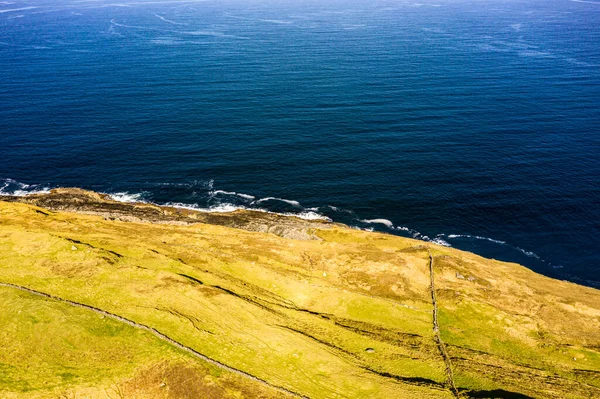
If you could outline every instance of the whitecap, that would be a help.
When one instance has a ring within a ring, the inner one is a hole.
[[[258,22],[263,22],[277,24],[284,24],[286,25],[293,24],[293,22],[288,20],[268,19],[251,18],[238,16],[227,13],[223,14],[230,18]]]
[[[370,220],[364,219],[359,220],[364,223],[373,224],[381,224],[386,226],[390,228],[393,228],[393,224],[390,220],[378,218],[379,219],[368,219]]]
[[[298,213],[294,213],[290,212],[284,213],[270,211],[265,209],[259,208],[239,207],[242,209],[249,211],[261,212],[276,215],[290,217],[297,217],[306,220],[319,220],[331,222],[333,220],[323,215],[319,214],[315,212],[306,212],[306,211]]]
[[[7,178],[9,179],[3,179],[3,183],[0,189],[0,195],[15,196],[21,197],[36,194],[46,194],[50,193],[50,187],[40,187],[40,185],[31,185],[24,183],[19,182],[13,179]]]
[[[306,220],[316,220],[331,221],[331,219],[327,217],[314,212],[286,213],[280,213],[258,208],[248,208],[248,207],[231,204],[226,203],[208,207],[209,208],[203,208],[196,204],[189,204],[168,202],[163,206],[168,206],[181,209],[186,209],[200,212],[211,213],[215,212],[220,213],[229,213],[241,210],[260,212],[283,216],[290,217],[297,217]]]
[[[525,50],[523,51],[519,51],[518,54],[519,56],[524,57],[545,58],[555,58],[555,57],[552,53],[544,51],[530,50]]]
[[[141,202],[142,197],[143,193],[118,192],[116,193],[107,193],[108,196],[113,200],[118,202],[131,203]]]
[[[256,197],[248,194],[233,192],[221,190],[211,191],[211,195],[216,195],[220,194],[225,195],[231,195],[240,197],[246,199],[250,200],[254,200],[255,198]]]
[[[270,23],[277,24],[293,24],[291,23],[293,22],[284,20],[268,19],[258,19],[257,21]]]
[[[473,235],[463,234],[449,234],[445,236],[450,239],[459,238],[469,238],[473,239],[484,240],[499,244],[507,244],[505,241],[493,239],[491,238]]]
[[[328,208],[336,212],[346,213],[351,215],[355,215],[353,211],[352,210],[342,209],[338,207],[331,205],[326,205],[322,208]]]
[[[451,245],[446,241],[439,237],[436,237],[436,238],[429,240],[433,243],[444,246],[449,247],[451,247]]]
[[[165,45],[169,46],[184,43],[184,42],[179,41],[171,39],[153,39],[150,41],[152,44],[161,45]]]
[[[153,15],[157,17],[158,18],[163,21],[174,25],[178,25],[182,26],[189,25],[185,23],[181,23],[174,21],[170,20],[160,15],[154,13]]]
[[[46,187],[39,190],[32,190],[28,191],[24,190],[17,190],[12,193],[13,196],[25,196],[37,194],[49,194],[50,192],[50,187]]]
[[[206,208],[202,208],[197,204],[189,204],[173,202],[167,202],[164,206],[172,207],[182,209],[186,209],[200,212],[209,213],[215,212],[218,213],[229,213],[234,212],[238,210],[242,210],[247,209],[244,207],[226,203]]]
[[[178,32],[178,33],[195,36],[210,36],[226,38],[230,38],[247,40],[250,38],[248,37],[225,34],[220,32],[214,31],[209,31],[199,30],[197,31],[186,31]]]
[[[30,6],[29,7],[25,7],[12,9],[6,9],[0,10],[0,13],[4,13],[20,11],[35,9],[39,8],[40,7]]]
[[[272,201],[272,200],[285,202],[289,204],[297,207],[301,207],[300,203],[298,201],[285,199],[276,197],[266,197],[253,202],[257,204],[268,201]]]
[[[540,260],[541,260],[541,257],[535,253],[534,252],[525,250],[519,247],[514,247],[518,250],[527,256],[533,258]]]
[[[331,219],[327,217],[311,211],[307,211],[309,212],[302,212],[298,214],[289,213],[285,213],[284,215],[289,216],[293,216],[298,217],[305,220],[319,220],[332,221]]]
[[[37,194],[46,194],[50,193],[50,188],[46,187],[39,189],[28,190],[24,189],[17,189],[10,191],[6,191],[5,192],[4,187],[0,190],[0,195],[4,195],[20,197]]]

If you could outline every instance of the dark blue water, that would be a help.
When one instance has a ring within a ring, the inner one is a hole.
[[[0,2],[0,191],[21,193],[61,186],[76,186],[119,195],[123,198],[223,209],[231,205],[308,215],[318,214],[349,224],[442,243],[490,257],[518,262],[546,275],[599,287],[600,279],[600,1],[463,1],[429,0],[422,4],[407,1],[284,1],[266,0],[146,2],[142,0],[87,1],[12,0]]]

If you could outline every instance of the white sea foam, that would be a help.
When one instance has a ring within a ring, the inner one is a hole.
[[[355,214],[352,210],[342,209],[338,207],[331,205],[325,205],[324,207],[328,208],[336,212],[345,213],[352,215],[356,215]]]
[[[48,187],[44,187],[44,188],[37,190],[18,190],[14,191],[12,195],[17,196],[25,196],[37,194],[46,194],[50,193],[50,188]]]
[[[257,204],[268,201],[281,201],[297,207],[301,207],[300,203],[298,201],[285,199],[276,197],[265,197],[267,198],[262,198],[254,202],[255,203]]]
[[[362,231],[373,232],[375,231],[373,227],[366,227],[368,228],[357,226],[351,226],[351,228]]]
[[[446,246],[451,246],[449,243],[441,238],[444,235],[439,235],[432,239],[432,238],[417,231],[412,229],[408,229],[408,230],[412,235],[413,238],[423,241],[430,242]]]
[[[510,27],[514,30],[518,32],[521,31],[522,25],[521,23],[517,23],[515,24],[511,24]]]
[[[268,19],[258,19],[258,21],[263,22],[271,23],[276,24],[293,24],[291,23],[293,22],[284,20]]]
[[[169,202],[164,205],[176,208],[193,210],[195,211],[209,213],[229,213],[241,210],[260,212],[284,216],[288,216],[297,217],[306,220],[316,220],[331,221],[331,219],[319,214],[315,212],[285,213],[274,212],[258,208],[252,208],[226,203],[206,208],[202,208],[197,204],[189,204]]]
[[[519,51],[518,54],[519,56],[524,57],[545,58],[556,58],[552,53],[544,51],[530,50],[526,50],[522,51]]]
[[[6,9],[0,10],[0,14],[3,13],[14,12],[19,11],[23,11],[27,10],[36,9],[40,7],[32,6],[28,6],[30,7],[26,7],[11,9]]]
[[[249,211],[253,211],[267,213],[276,215],[296,217],[307,220],[315,220],[332,221],[331,219],[323,215],[313,212],[306,212],[306,211],[298,213],[290,213],[292,212],[285,213],[275,212],[260,208],[253,208],[241,207],[241,208]]]
[[[445,236],[450,239],[457,238],[470,238],[480,240],[484,240],[499,244],[506,244],[506,242],[501,240],[498,240],[486,237],[464,234],[450,234]]]
[[[115,21],[115,19],[111,19],[110,22],[111,24],[115,26],[133,29],[153,30],[157,30],[159,29],[155,29],[146,27],[130,25],[122,24]]]
[[[173,21],[162,16],[154,13],[153,15],[157,17],[158,18],[163,21],[174,25],[178,25],[182,26],[189,25],[185,23],[181,23],[174,21]]]
[[[226,38],[230,38],[247,40],[250,38],[248,37],[225,34],[221,32],[213,31],[209,31],[199,30],[197,31],[188,31],[176,32],[178,33],[195,36],[210,36]]]
[[[143,193],[116,192],[118,193],[108,193],[109,197],[113,200],[118,202],[131,203],[141,202],[142,196],[143,198]]]
[[[37,194],[46,194],[50,193],[50,188],[46,187],[39,189],[25,190],[21,189],[17,189],[10,191],[5,191],[0,189],[0,195],[5,195],[21,197]]]
[[[131,25],[123,24],[118,22],[114,19],[110,20],[111,25],[130,29],[134,29],[160,32],[173,33],[181,35],[202,36],[210,36],[226,38],[242,39],[246,40],[250,38],[246,37],[226,34],[221,32],[213,31],[206,31],[202,30],[194,31],[182,31],[165,29],[161,29],[143,26]]]
[[[283,24],[287,25],[293,23],[292,21],[275,19],[269,19],[251,18],[238,16],[227,13],[224,14],[224,15],[231,18],[242,20],[261,22],[271,23],[276,24]]]
[[[444,246],[449,247],[451,247],[451,245],[446,241],[439,237],[436,237],[436,238],[429,240],[433,243]]]
[[[353,30],[360,29],[366,27],[366,25],[364,24],[346,24],[343,29],[348,30]]]
[[[528,251],[519,247],[514,246],[504,241],[500,240],[492,239],[492,238],[473,235],[461,234],[449,234],[445,236],[449,239],[462,238],[467,238],[481,240],[485,240],[494,243],[502,245],[507,245],[517,250],[527,256],[541,261],[547,264],[547,262],[543,260],[540,256],[535,253],[531,251]]]
[[[309,211],[304,211],[306,212],[301,212],[298,214],[290,213],[286,213],[283,215],[289,216],[293,216],[298,217],[302,219],[309,220],[320,220],[331,221],[331,219],[323,215],[321,215],[315,212]]]
[[[104,4],[97,6],[86,7],[89,8],[94,8],[117,7],[128,7],[149,5],[164,4],[186,4],[199,3],[209,1],[207,0],[179,0],[181,1],[173,0],[169,0],[165,1],[144,1],[121,3],[116,3]],[[84,4],[93,3],[97,3],[100,1],[92,0],[90,1],[79,1],[78,3]]]
[[[19,197],[31,195],[36,194],[47,194],[51,191],[49,187],[40,187],[40,185],[31,185],[19,182],[13,179],[4,179],[4,180],[0,189],[0,195],[19,196]]]
[[[368,219],[370,220],[364,219],[359,220],[364,223],[373,224],[381,224],[386,226],[390,228],[393,228],[393,223],[390,221],[386,219],[383,219],[380,218],[376,219]]]
[[[255,198],[256,197],[248,194],[239,193],[221,190],[217,190],[210,193],[213,195],[219,195],[217,194],[227,195],[231,195],[236,196],[249,200],[254,200]]]
[[[184,42],[172,39],[168,39],[162,38],[164,39],[152,39],[150,42],[154,44],[161,45],[168,45],[168,46],[181,44],[184,43]]]
[[[174,202],[168,202],[163,206],[168,206],[176,208],[192,210],[200,212],[211,213],[230,213],[239,210],[248,209],[244,207],[226,203],[206,208],[201,207],[197,204],[189,204]]]
[[[441,5],[439,4],[433,4],[415,3],[410,4],[414,7],[425,7],[423,6],[430,7],[441,7]]]
[[[525,250],[519,247],[514,247],[518,250],[527,256],[535,259],[542,260],[540,256],[535,253],[534,252]]]

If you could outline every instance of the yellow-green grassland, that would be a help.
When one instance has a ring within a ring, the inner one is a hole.
[[[220,214],[201,213],[145,204],[122,204],[99,194],[75,189],[58,189],[50,193],[24,197],[0,197],[0,398],[456,398],[600,398],[600,291],[536,274],[520,265],[485,259],[474,254],[411,239],[352,229],[341,225],[249,211]]]

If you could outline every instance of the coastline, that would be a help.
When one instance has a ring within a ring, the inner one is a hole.
[[[141,202],[125,202],[114,200],[111,195],[75,188],[57,188],[46,192],[23,195],[0,195],[0,201],[25,203],[34,205],[54,211],[64,211],[101,216],[107,219],[134,222],[147,222],[151,223],[189,225],[195,223],[203,223],[229,227],[252,231],[272,233],[283,237],[299,239],[312,239],[310,232],[317,228],[325,228],[329,225],[342,225],[323,219],[316,219],[308,220],[292,214],[285,214],[253,209],[236,209],[229,212],[200,210],[185,206],[163,205]]]
[[[198,208],[192,205],[175,203],[159,204],[136,199],[122,198],[116,194],[104,193],[73,187],[59,187],[39,190],[30,193],[24,192],[17,194],[0,194],[0,201],[24,203],[55,211],[62,211],[101,216],[106,219],[130,222],[145,222],[149,223],[187,225],[201,223],[234,228],[250,231],[270,233],[286,238],[309,240],[315,239],[314,230],[325,229],[335,226],[367,232],[372,232],[410,239],[426,244],[432,244],[455,249],[460,252],[465,252],[487,259],[497,260],[477,253],[459,248],[449,244],[442,239],[432,239],[417,232],[411,236],[394,234],[397,232],[414,232],[413,230],[402,226],[396,227],[387,219],[359,220],[368,224],[379,224],[393,230],[393,232],[348,225],[318,214],[306,218],[299,214],[275,212],[258,208],[233,207],[226,209]],[[548,276],[518,262],[499,260],[500,262],[515,263],[537,274],[548,278],[598,290],[593,281],[586,284],[579,282],[580,278],[574,277],[570,279]],[[448,238],[468,237],[504,245],[510,245],[505,242],[486,237],[449,234]],[[537,254],[517,247],[513,247],[525,255],[545,263]]]
[[[454,231],[447,226],[438,231],[425,228],[421,225],[418,230],[408,222],[400,223],[386,214],[371,214],[369,219],[354,210],[327,204],[315,204],[305,205],[296,200],[269,196],[266,192],[260,196],[214,188],[213,181],[204,182],[198,187],[199,193],[189,197],[174,194],[173,196],[158,196],[150,189],[140,189],[132,191],[121,191],[113,189],[94,191],[87,189],[56,187],[38,184],[27,184],[11,179],[4,179],[4,183],[0,189],[0,197],[9,198],[13,201],[17,201],[21,198],[34,196],[46,204],[50,202],[42,199],[53,191],[60,190],[64,198],[58,198],[57,202],[69,202],[66,194],[69,190],[80,193],[87,192],[99,194],[103,202],[115,201],[119,203],[146,205],[174,209],[173,214],[182,214],[181,210],[187,210],[201,214],[214,214],[232,215],[238,211],[257,212],[280,216],[291,216],[310,221],[324,221],[342,224],[354,229],[379,232],[416,239],[424,242],[433,243],[474,253],[483,257],[521,264],[536,272],[555,279],[569,281],[586,286],[600,289],[600,282],[593,276],[580,273],[581,267],[577,265],[573,269],[558,260],[541,255],[540,248],[519,242],[518,237],[510,238],[505,231],[490,231],[488,235],[471,229]],[[277,230],[277,225],[286,219],[268,218],[267,226],[258,226],[254,223],[243,222],[244,225],[254,224],[250,229],[265,231],[268,227]],[[122,210],[115,215],[111,215],[111,210],[105,205],[103,211],[109,217],[135,218]],[[222,218],[209,217],[214,220],[206,223],[223,224]],[[226,225],[235,226],[234,218],[226,219]],[[259,216],[248,218],[257,221],[263,218]],[[81,202],[82,206],[89,201],[88,197]],[[195,219],[179,218],[184,222]],[[78,210],[77,206],[73,206],[69,209]],[[158,219],[155,214],[150,220]],[[159,219],[166,219],[163,215]],[[207,219],[199,215],[202,220]]]
[[[59,189],[50,193],[24,197],[0,197],[0,293],[3,307],[15,302],[14,309],[25,309],[15,287],[58,302],[55,306],[74,304],[151,333],[158,339],[181,348],[189,348],[201,362],[207,359],[230,370],[241,370],[243,379],[249,376],[303,396],[325,398],[333,394],[322,386],[349,397],[389,398],[394,397],[449,398],[457,394],[475,398],[487,397],[564,398],[583,398],[600,392],[600,290],[542,276],[520,265],[483,258],[472,253],[399,236],[353,229],[340,224],[251,211],[212,214],[149,204],[119,203],[102,194],[76,189]],[[159,360],[135,364],[117,356],[123,371],[106,378],[131,390],[128,380]],[[73,357],[87,356],[93,339],[65,350]],[[33,366],[19,357],[6,360],[18,370]],[[26,337],[14,337],[15,352],[31,344]],[[63,366],[40,362],[46,372],[61,374]],[[97,367],[80,360],[73,368],[82,373]],[[14,317],[15,331],[34,323]],[[49,306],[29,309],[27,314],[36,314]],[[78,317],[71,318],[74,324],[90,323]],[[31,374],[23,371],[11,378],[19,379]],[[58,387],[80,387],[63,381]]]

